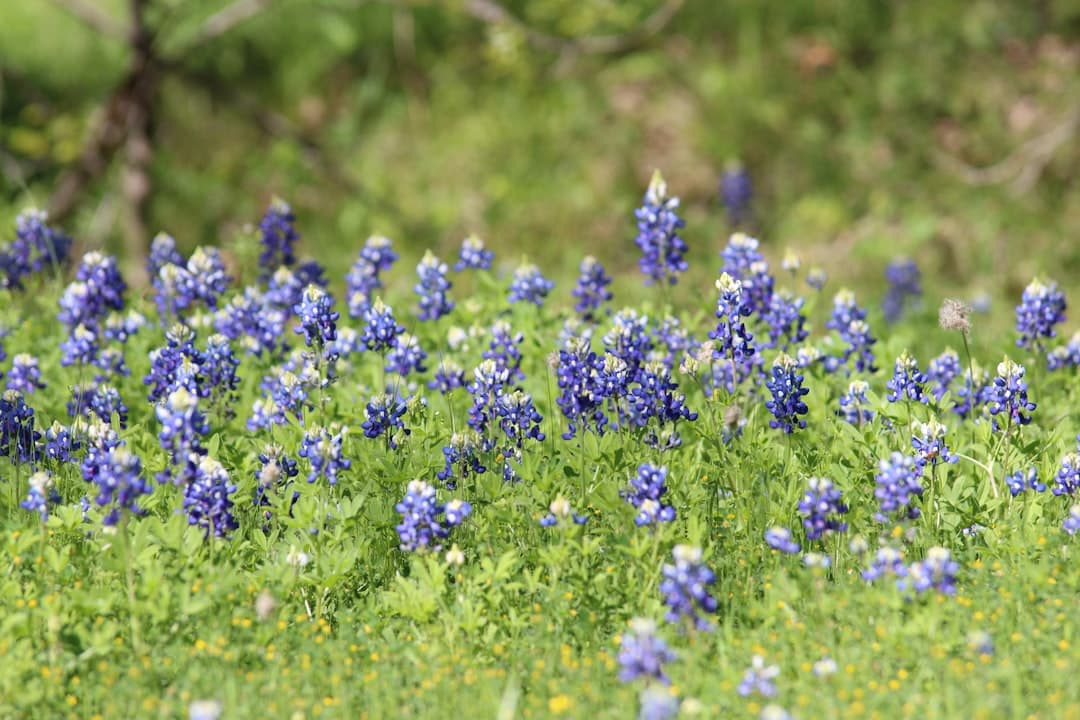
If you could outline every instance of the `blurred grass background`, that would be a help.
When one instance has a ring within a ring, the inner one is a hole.
[[[856,3],[834,0],[755,3],[718,0],[471,0],[374,2],[344,0],[36,0],[0,3],[0,214],[5,240],[13,231],[13,216],[26,205],[49,206],[65,173],[77,166],[109,97],[130,71],[134,50],[125,30],[135,7],[153,38],[154,63],[142,235],[168,230],[184,248],[227,242],[277,194],[294,205],[307,252],[326,263],[338,278],[368,234],[388,234],[411,263],[428,248],[450,260],[464,235],[477,232],[510,265],[525,254],[567,282],[583,253],[596,254],[613,272],[635,272],[633,212],[655,167],[684,202],[690,258],[701,274],[679,289],[688,297],[716,274],[718,252],[730,231],[717,194],[718,175],[731,160],[742,162],[754,180],[753,229],[775,263],[788,246],[838,280],[861,287],[881,284],[884,264],[899,254],[917,259],[932,294],[1017,293],[1033,274],[1047,271],[1070,291],[1080,264],[1080,142],[1080,2],[959,0]],[[122,145],[57,219],[85,245],[130,251],[132,227],[123,221],[131,189]],[[252,12],[217,35],[206,30],[237,9]]]

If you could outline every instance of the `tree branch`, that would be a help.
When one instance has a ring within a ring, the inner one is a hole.
[[[128,40],[131,31],[124,23],[117,20],[87,0],[51,0],[52,4],[61,9],[90,29],[103,36],[118,40]]]

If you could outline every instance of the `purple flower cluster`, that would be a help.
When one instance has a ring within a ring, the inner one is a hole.
[[[295,227],[295,216],[288,204],[279,198],[274,198],[259,224],[259,230],[262,249],[259,259],[259,266],[263,276],[267,277],[282,266],[290,267],[296,263],[294,248],[300,237]]]
[[[1047,489],[1047,485],[1038,480],[1036,468],[1032,467],[1025,471],[1018,470],[1006,476],[1005,480],[1011,496],[1014,497],[1029,489],[1035,492],[1043,492]]]
[[[494,259],[494,253],[486,249],[483,240],[473,234],[463,240],[459,253],[459,261],[453,266],[454,272],[460,272],[466,269],[486,270],[490,268]]]
[[[16,390],[6,390],[0,396],[0,457],[8,456],[12,464],[30,463],[37,460],[39,453],[37,442],[40,438],[40,433],[35,430],[35,413],[33,408],[26,404],[23,394]]]
[[[508,299],[511,304],[519,302],[530,302],[539,307],[543,305],[544,300],[553,288],[554,283],[546,279],[536,265],[530,264],[522,264],[514,272],[509,289]]]
[[[395,507],[396,511],[402,515],[402,522],[396,526],[402,550],[408,552],[421,552],[441,549],[440,541],[449,535],[450,529],[458,525],[470,514],[472,509],[469,503],[459,500],[453,500],[444,505],[438,503],[435,488],[421,480],[413,480],[408,485],[406,495]]]
[[[849,383],[848,391],[839,398],[840,409],[836,413],[848,423],[861,426],[872,421],[875,415],[874,411],[868,408],[869,402],[866,394],[869,389],[869,384],[861,380],[854,380]]]
[[[752,180],[748,172],[741,164],[731,163],[721,174],[719,185],[719,196],[728,216],[729,222],[733,225],[738,225],[748,218],[753,192]]]
[[[343,456],[343,439],[346,429],[328,428],[313,426],[305,433],[297,455],[308,459],[310,466],[307,482],[313,483],[321,476],[325,477],[330,485],[336,485],[340,472],[350,469],[352,461]]]
[[[899,514],[902,518],[915,519],[921,515],[920,509],[913,504],[915,497],[923,495],[923,488],[920,482],[921,468],[914,457],[898,452],[893,452],[890,456],[879,461],[879,471],[875,477],[876,483],[875,496],[878,500],[880,509],[874,518],[881,522],[888,522],[889,516]]]
[[[434,320],[448,314],[453,308],[455,304],[447,298],[447,292],[451,286],[451,282],[446,277],[448,270],[447,265],[439,260],[432,252],[428,251],[417,266],[418,282],[414,289],[419,298],[419,313],[418,317],[421,321]]]
[[[799,374],[796,362],[789,355],[781,354],[774,363],[771,378],[765,382],[772,395],[772,399],[764,403],[774,417],[769,422],[771,428],[781,429],[788,434],[793,433],[796,427],[803,429],[807,426],[806,420],[799,417],[808,413],[808,408],[802,398],[809,393],[809,389],[802,386],[803,375]]]
[[[372,236],[367,239],[364,246],[359,252],[357,259],[346,275],[347,299],[349,314],[351,318],[362,318],[372,301],[373,292],[383,287],[380,275],[389,269],[398,258],[398,254],[392,250],[392,240],[382,236]]]
[[[388,393],[380,393],[371,398],[365,406],[365,419],[361,425],[365,436],[372,439],[385,437],[387,448],[396,449],[402,438],[411,434],[411,430],[405,426],[403,418],[407,410],[407,404],[404,399]]]
[[[786,554],[796,554],[800,552],[801,546],[793,539],[793,535],[790,529],[785,527],[772,527],[765,532],[764,537],[766,544],[773,549]]]
[[[638,233],[634,241],[643,254],[638,264],[650,284],[655,282],[674,285],[681,274],[687,270],[688,265],[684,257],[688,249],[678,232],[686,223],[678,216],[679,198],[667,196],[667,184],[657,170],[653,176],[644,197],[642,206],[635,211]]]
[[[913,422],[913,430],[912,445],[916,455],[916,463],[922,470],[928,465],[933,467],[940,463],[954,464],[960,460],[958,456],[951,452],[945,441],[945,426],[932,418],[931,420],[925,423],[917,421]]]
[[[228,474],[219,461],[209,457],[203,457],[198,460],[193,478],[184,488],[183,506],[188,515],[188,524],[201,528],[204,532],[204,539],[211,536],[224,537],[239,526],[232,512],[233,503],[231,496],[236,490],[236,486],[230,483]]]
[[[0,289],[20,290],[24,288],[24,281],[33,275],[39,274],[48,267],[60,268],[67,262],[72,242],[67,236],[47,224],[48,216],[43,210],[29,209],[20,213],[16,219],[16,238],[10,243],[0,247]]]
[[[670,679],[664,670],[664,665],[677,659],[676,654],[669,649],[665,641],[657,635],[657,626],[654,621],[636,617],[630,623],[630,631],[622,635],[618,660],[620,666],[619,679],[623,682],[631,682],[642,677],[669,685]]]
[[[1017,346],[1039,350],[1043,349],[1042,343],[1043,339],[1055,338],[1057,334],[1055,326],[1065,321],[1066,301],[1064,292],[1058,289],[1057,284],[1053,282],[1046,284],[1034,279],[1024,290],[1020,304],[1016,308],[1016,329],[1020,337],[1016,341]]]
[[[662,569],[662,577],[660,588],[667,610],[665,617],[669,622],[677,623],[684,619],[697,628],[703,630],[709,630],[713,627],[705,616],[716,612],[718,604],[707,588],[715,583],[715,574],[702,561],[703,554],[700,548],[687,545],[676,545],[673,551],[674,564],[665,564]]]
[[[843,502],[841,491],[828,479],[812,477],[808,481],[808,488],[798,506],[799,515],[803,518],[803,524],[808,540],[816,540],[835,532],[843,532],[847,530],[847,523],[840,518],[848,512],[848,506]]]
[[[1028,424],[1032,417],[1028,414],[1036,409],[1036,404],[1028,400],[1027,384],[1024,380],[1025,370],[1022,366],[1006,358],[997,367],[998,372],[988,393],[988,408],[991,415],[1006,414],[1008,426]]]
[[[709,337],[716,342],[714,351],[717,358],[726,358],[739,365],[744,365],[747,359],[754,355],[755,349],[752,343],[753,337],[747,330],[743,318],[751,314],[751,308],[744,295],[742,283],[725,272],[716,283],[716,287],[720,294],[717,305],[716,316],[719,320],[715,329],[709,332]]]
[[[624,499],[638,510],[634,523],[639,526],[654,525],[660,522],[673,522],[677,516],[674,506],[663,504],[663,496],[667,493],[666,480],[668,471],[666,467],[644,463],[639,466],[636,474],[630,481],[630,487],[620,492]]]
[[[613,295],[608,288],[612,281],[611,277],[607,275],[603,266],[593,256],[586,256],[581,263],[577,283],[572,292],[573,297],[576,298],[575,311],[579,313],[584,320],[593,322],[596,318],[596,313],[604,304],[612,299]]]
[[[924,390],[928,380],[926,375],[920,371],[917,360],[905,351],[895,361],[893,378],[886,383],[886,387],[891,391],[886,396],[888,401],[894,403],[902,399],[925,403],[929,402]]]
[[[914,260],[908,259],[900,259],[889,264],[886,268],[885,273],[888,289],[883,302],[883,312],[887,323],[895,323],[901,318],[906,304],[910,301],[916,300],[922,295],[921,274]]]

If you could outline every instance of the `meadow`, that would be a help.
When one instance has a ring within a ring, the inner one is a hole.
[[[579,718],[1080,718],[1075,531],[1080,530],[1080,460],[1075,413],[1080,337],[1069,338],[1065,295],[1048,267],[1018,296],[970,304],[951,297],[911,259],[890,263],[877,296],[856,296],[787,249],[739,232],[723,238],[683,223],[675,178],[656,175],[636,211],[626,198],[626,242],[605,257],[576,257],[578,277],[494,254],[471,235],[453,258],[426,254],[414,270],[399,260],[393,240],[376,235],[354,245],[349,262],[327,268],[303,258],[307,241],[287,203],[277,200],[223,248],[200,247],[185,257],[167,234],[154,238],[145,292],[127,287],[114,256],[94,251],[70,258],[72,241],[41,212],[23,211],[0,245],[0,383],[0,547],[0,717]],[[639,271],[613,279],[603,268],[633,254]],[[723,198],[733,212],[744,199],[734,170]]]

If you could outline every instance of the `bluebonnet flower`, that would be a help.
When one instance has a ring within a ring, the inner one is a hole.
[[[509,378],[509,371],[505,368],[500,368],[494,360],[487,359],[481,362],[474,371],[474,380],[467,385],[468,392],[472,395],[473,403],[469,412],[469,424],[473,429],[487,440],[487,430],[496,413],[497,397],[502,394]]]
[[[729,221],[733,226],[741,223],[748,217],[753,193],[753,186],[749,173],[740,163],[732,163],[727,166],[721,176],[719,186],[719,193],[721,201],[727,213]]]
[[[661,426],[667,423],[675,424],[680,420],[695,421],[699,415],[685,406],[685,395],[677,391],[678,386],[671,378],[669,369],[660,361],[650,361],[640,370],[630,391],[629,399],[633,422],[643,427],[654,417]],[[645,438],[647,444],[656,447],[657,439],[655,433]]]
[[[287,488],[299,472],[297,461],[285,455],[282,448],[276,445],[267,445],[262,453],[258,456],[261,466],[253,472],[257,483],[253,503],[255,507],[265,507],[270,505],[268,494]],[[292,504],[298,499],[299,493],[293,491]],[[268,509],[264,515],[267,520],[272,516]]]
[[[908,259],[899,259],[886,266],[885,275],[889,287],[883,302],[883,313],[887,322],[894,323],[900,318],[907,302],[918,298],[922,295],[921,274],[914,260]]]
[[[925,423],[913,421],[913,429],[912,446],[916,454],[916,461],[920,468],[925,468],[928,463],[932,467],[940,463],[954,464],[960,460],[958,456],[951,452],[945,441],[945,426],[936,420],[932,419]]]
[[[1080,504],[1071,506],[1068,514],[1063,523],[1062,529],[1070,535],[1075,535],[1080,529]]]
[[[798,511],[803,520],[803,524],[808,540],[816,540],[835,532],[843,532],[847,530],[847,523],[840,518],[848,512],[848,506],[843,502],[841,491],[828,479],[812,477],[808,481],[808,488],[802,499],[798,504]]]
[[[716,316],[719,320],[715,329],[709,332],[709,337],[716,341],[715,350],[716,357],[730,359],[738,364],[755,353],[755,349],[752,343],[753,337],[747,330],[743,318],[751,314],[751,308],[744,297],[742,283],[725,272],[716,283],[716,287],[720,294],[717,305]]]
[[[19,506],[31,512],[38,512],[42,522],[47,522],[49,513],[48,508],[51,497],[52,477],[47,471],[38,471],[31,475],[29,481],[28,496]]]
[[[895,361],[893,378],[885,384],[890,391],[887,395],[888,402],[896,402],[902,399],[926,403],[928,399],[925,394],[925,386],[928,380],[927,376],[920,371],[917,360],[905,350]]]
[[[269,278],[264,298],[270,305],[286,312],[295,312],[294,307],[301,302],[306,285],[298,274],[288,267],[280,266]]]
[[[310,471],[307,477],[308,483],[314,483],[320,475],[325,476],[331,486],[336,484],[340,472],[350,469],[352,461],[343,456],[343,437],[347,430],[335,428],[326,429],[320,426],[312,426],[305,434],[302,440],[298,455],[309,459]]]
[[[709,593],[708,587],[715,583],[715,574],[702,561],[702,552],[700,548],[687,545],[676,545],[673,551],[674,564],[665,564],[662,569],[662,578],[660,589],[668,609],[665,617],[669,622],[676,623],[685,618],[700,630],[710,630],[711,625],[704,615],[715,613],[717,609],[717,602]]]
[[[428,354],[421,347],[418,339],[409,333],[404,333],[397,337],[396,345],[387,353],[385,369],[389,372],[396,373],[404,377],[413,372],[423,372],[427,369],[424,364]]]
[[[545,298],[554,287],[554,283],[546,279],[536,265],[526,263],[519,266],[514,272],[508,297],[510,303],[525,302],[530,302],[538,306],[542,306]]]
[[[100,347],[100,338],[95,330],[83,324],[75,326],[68,337],[60,344],[61,356],[60,364],[65,367],[73,365],[87,365],[94,364],[98,358]]]
[[[81,447],[81,443],[73,437],[72,430],[55,420],[45,433],[45,439],[44,456],[60,464],[73,461],[72,453],[76,451]]]
[[[1016,329],[1020,336],[1016,341],[1017,346],[1042,351],[1042,339],[1054,338],[1058,335],[1054,326],[1065,321],[1066,301],[1064,292],[1059,290],[1055,281],[1045,284],[1038,280],[1033,280],[1024,291],[1021,302],[1016,308]]]
[[[103,335],[106,339],[124,344],[143,327],[147,324],[146,317],[134,310],[130,310],[125,314],[115,313],[108,316],[104,324]]]
[[[0,289],[7,288],[19,290],[24,287],[23,280],[32,275],[39,273],[47,267],[60,267],[66,263],[71,245],[71,240],[61,232],[47,225],[48,215],[43,211],[31,208],[23,211],[16,217],[16,237],[10,244],[0,247]]]
[[[264,353],[275,354],[282,352],[285,348],[285,328],[287,315],[285,311],[272,305],[256,288],[247,287],[242,294],[234,296],[225,308],[218,312],[214,320],[215,329],[233,341],[239,341],[248,354],[260,356]]]
[[[854,293],[847,289],[841,289],[834,297],[830,319],[825,324],[825,328],[843,333],[852,322],[861,320],[865,321],[867,317],[867,311],[857,304]]]
[[[298,422],[302,423],[306,412],[313,407],[309,401],[309,392],[317,382],[312,382],[307,379],[281,367],[276,367],[263,379],[262,386],[267,395],[258,399],[253,404],[252,415],[248,418],[247,427],[251,430],[263,429],[275,425],[283,425],[288,423],[288,414],[294,415]]]
[[[306,345],[320,350],[337,339],[337,329],[336,322],[341,315],[333,310],[333,299],[325,290],[314,284],[309,284],[303,292],[301,300],[293,308],[300,323],[295,329],[295,333],[304,335]]]
[[[559,523],[568,524],[571,522],[578,525],[583,525],[587,522],[588,516],[584,515],[580,515],[573,511],[570,502],[560,495],[555,498],[549,505],[549,513],[540,519],[539,524],[544,527],[551,527],[561,524]]]
[[[808,407],[802,399],[810,390],[802,386],[803,376],[797,372],[798,368],[794,360],[786,354],[781,354],[774,363],[771,378],[765,382],[772,395],[772,399],[766,402],[766,406],[775,417],[769,421],[770,427],[783,430],[787,434],[793,433],[796,427],[801,429],[806,427],[806,421],[799,416],[808,414]]]
[[[446,512],[448,507],[438,503],[435,488],[421,480],[413,480],[408,485],[405,497],[395,505],[395,510],[402,515],[402,522],[395,528],[398,533],[402,550],[408,552],[421,552],[441,549],[440,541],[448,536],[450,529],[460,523],[471,511],[471,505],[461,501],[451,501],[455,506],[451,513]]]
[[[590,348],[587,341],[579,338],[571,338],[559,352],[556,373],[557,384],[561,392],[555,401],[568,421],[568,430],[561,436],[565,439],[571,439],[580,431],[585,432],[591,429],[601,436],[608,421],[602,409],[602,404],[607,394],[597,386],[597,356]],[[609,354],[605,358],[611,358],[625,369],[625,363]],[[620,385],[625,388],[625,378]]]
[[[296,218],[289,205],[279,198],[274,198],[259,224],[260,238],[262,249],[258,262],[263,275],[267,276],[281,266],[292,266],[295,262],[294,246],[300,237],[294,226]]]
[[[232,513],[233,502],[231,496],[236,490],[236,486],[230,483],[229,475],[220,462],[210,457],[201,457],[197,463],[193,479],[185,486],[183,506],[188,515],[188,524],[201,528],[204,532],[204,540],[212,534],[216,537],[224,537],[240,526]]]
[[[816,290],[821,291],[827,281],[827,274],[822,268],[814,267],[809,269],[805,278],[807,285]]]
[[[354,264],[346,276],[346,286],[347,290],[346,299],[348,307],[349,316],[353,318],[361,318],[369,306],[374,292],[383,286],[377,269],[361,256]]]
[[[689,266],[684,258],[688,248],[678,232],[686,223],[678,216],[679,198],[667,196],[667,184],[657,170],[653,175],[644,197],[642,206],[635,210],[638,232],[634,242],[643,253],[638,263],[640,268],[647,278],[646,283],[660,282],[673,285]]]
[[[0,396],[0,457],[8,456],[12,464],[30,463],[36,461],[39,456],[37,442],[40,438],[40,433],[34,429],[35,421],[35,413],[33,408],[25,403],[24,395],[16,390],[6,390]]]
[[[137,503],[141,496],[150,494],[152,488],[142,475],[141,459],[125,447],[116,440],[110,442],[99,450],[88,454],[83,463],[83,474],[85,479],[97,484],[98,492],[95,501],[99,507],[110,507],[103,519],[104,526],[114,526],[119,522],[121,514],[125,510],[136,515],[144,513]]]
[[[801,548],[799,544],[794,541],[791,530],[785,527],[772,527],[765,532],[764,537],[767,544],[772,548],[780,552],[788,554],[796,554],[800,552]]]
[[[759,250],[759,241],[755,238],[741,232],[736,232],[730,236],[725,247],[721,252],[722,265],[721,272],[741,281],[751,276],[753,272],[751,268],[757,263],[764,262],[764,257]]]
[[[192,301],[202,301],[209,309],[216,309],[220,297],[227,289],[231,280],[227,273],[224,261],[219,251],[212,247],[199,247],[193,253],[187,262],[187,274],[180,277],[180,292]]]
[[[393,347],[396,343],[397,336],[404,332],[405,328],[397,323],[394,317],[392,308],[378,298],[365,310],[363,318],[365,323],[361,333],[361,340],[369,351],[384,352]]]
[[[1006,358],[997,367],[998,372],[989,391],[988,408],[991,415],[1006,413],[1008,418],[1008,426],[1029,424],[1032,416],[1025,414],[1036,410],[1036,404],[1028,400],[1027,385],[1024,380],[1025,370],[1022,366]]]
[[[154,301],[157,308],[160,324],[165,325],[171,321],[179,320],[182,314],[196,299],[191,293],[192,283],[186,268],[175,264],[170,263],[161,267],[152,278],[152,285],[154,289]]]
[[[239,385],[239,378],[236,371],[239,364],[227,337],[222,334],[214,334],[208,338],[205,351],[201,356],[203,361],[199,369],[203,382],[203,387],[212,403],[223,409],[228,416],[232,417],[235,413],[232,406],[237,397],[237,389]]]
[[[650,684],[643,688],[639,696],[639,711],[636,720],[671,720],[679,714],[680,708],[680,699],[669,690],[660,685]]]
[[[637,473],[630,481],[630,487],[620,492],[624,499],[639,511],[634,521],[637,526],[653,525],[659,522],[673,522],[677,516],[675,508],[662,502],[663,496],[667,493],[666,480],[668,471],[666,467],[646,463],[639,465]]]
[[[466,269],[486,270],[490,268],[494,259],[494,253],[486,249],[483,240],[473,234],[463,240],[459,253],[459,260],[453,267],[454,271],[460,272]]]
[[[1048,370],[1056,370],[1064,368],[1075,368],[1080,367],[1080,331],[1073,334],[1066,346],[1057,346],[1047,353]]]
[[[984,412],[989,401],[994,387],[987,372],[975,364],[973,368],[962,370],[962,382],[956,390],[957,401],[951,409],[962,419],[976,417]]]
[[[898,587],[902,590],[912,587],[919,594],[932,589],[943,594],[952,595],[956,594],[956,576],[960,566],[953,560],[949,550],[943,547],[931,547],[927,552],[925,559],[912,563],[907,572],[906,576],[898,580]]]
[[[401,438],[410,434],[411,430],[405,427],[402,417],[406,414],[407,406],[405,401],[387,393],[380,393],[371,398],[366,405],[365,412],[365,419],[361,426],[365,436],[372,439],[385,436],[388,448],[396,449]]]
[[[157,404],[155,414],[162,427],[159,436],[161,446],[170,453],[170,465],[159,477],[159,482],[172,482],[180,486],[190,482],[194,474],[198,458],[206,454],[206,450],[201,446],[201,438],[209,433],[209,424],[198,406],[198,397],[190,392],[187,388],[181,387],[170,393],[164,401]]]
[[[618,677],[621,682],[631,682],[639,678],[658,681],[669,685],[670,679],[664,670],[664,665],[676,660],[677,656],[662,638],[657,635],[657,625],[652,619],[634,618],[630,623],[630,631],[622,635],[618,657],[620,669]]]
[[[903,552],[894,548],[886,546],[878,549],[871,566],[862,572],[862,578],[868,582],[873,582],[882,577],[889,575],[901,578],[907,574],[907,568],[903,561]]]
[[[879,472],[875,477],[876,483],[875,496],[879,502],[880,510],[874,517],[880,522],[887,522],[889,514],[900,513],[908,519],[917,519],[921,513],[920,509],[912,504],[915,496],[922,496],[923,488],[919,481],[921,468],[913,457],[894,451],[889,457],[879,460]]]
[[[530,395],[520,390],[513,391],[499,395],[496,401],[495,413],[499,420],[499,425],[511,443],[513,447],[517,449],[520,462],[520,452],[526,439],[532,439],[539,442],[544,440],[545,436],[540,427],[543,418],[536,408]]]
[[[126,427],[127,422],[128,410],[116,388],[107,384],[98,384],[88,399],[88,406],[86,410],[93,413],[107,423],[111,423],[113,415],[116,413],[120,428]]]
[[[201,380],[199,370],[205,359],[203,355],[194,345],[194,332],[189,328],[179,323],[172,326],[166,333],[166,346],[150,352],[151,367],[143,381],[144,385],[152,386],[148,397],[150,402],[156,403],[178,387],[185,386],[191,392],[202,395]]]
[[[851,358],[855,357],[854,368],[860,372],[873,372],[877,369],[874,364],[875,358],[871,348],[876,342],[865,319],[866,311],[857,305],[854,294],[847,290],[842,290],[834,297],[834,304],[831,317],[826,323],[827,328],[835,330],[846,345],[842,356],[826,364],[826,368],[831,372],[848,363]]]
[[[874,411],[867,408],[869,401],[866,394],[870,386],[863,380],[854,380],[849,383],[847,392],[841,395],[839,402],[840,408],[836,413],[847,422],[860,426],[873,420],[875,415]]]
[[[146,262],[146,270],[149,278],[156,278],[163,267],[171,264],[182,268],[186,263],[178,249],[174,238],[166,233],[158,233],[152,240]]]
[[[522,355],[519,346],[524,342],[524,335],[519,332],[514,332],[509,323],[503,320],[497,320],[490,329],[491,338],[488,349],[482,353],[482,358],[494,360],[500,368],[505,368],[509,370],[511,379],[523,379],[526,375],[521,371]]]
[[[1080,488],[1080,454],[1074,452],[1066,454],[1061,461],[1059,470],[1055,477],[1055,484],[1052,491],[1055,496],[1065,495],[1074,495]]]
[[[650,355],[648,359],[659,359],[670,369],[674,369],[680,359],[697,350],[701,346],[698,342],[690,333],[689,329],[682,325],[678,319],[669,315],[665,317],[656,327],[653,333],[657,347]]]
[[[626,364],[628,372],[628,381],[634,379],[650,355],[654,345],[654,340],[648,329],[648,317],[639,314],[636,310],[628,308],[615,313],[612,318],[613,326],[602,338],[605,349]]]
[[[383,236],[374,235],[368,238],[359,252],[359,259],[363,260],[378,273],[389,271],[399,256],[392,248],[392,240]]]
[[[427,251],[416,268],[419,280],[414,290],[419,297],[419,321],[434,320],[448,314],[453,308],[455,304],[447,298],[447,291],[451,288],[451,283],[446,276],[448,269],[446,264],[441,262],[431,251]]]
[[[613,294],[608,288],[612,281],[611,277],[607,275],[603,266],[592,256],[586,256],[580,265],[577,283],[572,292],[573,297],[577,299],[575,310],[587,321],[595,321],[596,313],[604,304],[613,298]]]
[[[777,665],[766,666],[763,656],[755,654],[752,659],[751,667],[746,672],[737,689],[738,694],[744,698],[754,694],[769,698],[775,696],[777,692],[774,681],[781,671]]]
[[[925,374],[927,383],[930,387],[930,391],[936,401],[940,401],[949,390],[955,378],[962,373],[959,357],[956,352],[951,349],[947,349],[938,356],[931,360]]]
[[[1032,467],[1025,471],[1018,470],[1006,476],[1005,480],[1011,496],[1015,497],[1026,490],[1030,489],[1036,492],[1043,492],[1047,489],[1047,485],[1038,481],[1036,468]]]
[[[38,359],[28,354],[21,353],[14,356],[11,370],[8,375],[5,387],[9,390],[15,390],[25,394],[31,394],[38,390],[46,387],[45,383],[41,381],[41,374]]]
[[[465,374],[463,368],[455,362],[448,359],[443,359],[436,368],[433,379],[429,381],[427,385],[429,389],[437,390],[444,395],[448,394],[454,390],[463,387],[465,380]]]
[[[808,332],[805,328],[806,317],[803,313],[804,299],[796,296],[785,290],[781,290],[770,295],[769,303],[763,316],[769,337],[768,347],[785,349],[800,343],[808,337]]]
[[[445,459],[444,469],[436,473],[439,480],[445,482],[448,489],[455,489],[458,478],[464,481],[471,475],[483,474],[487,469],[481,462],[482,440],[476,433],[470,432],[457,432],[452,435],[449,444],[443,447],[442,451]]]

